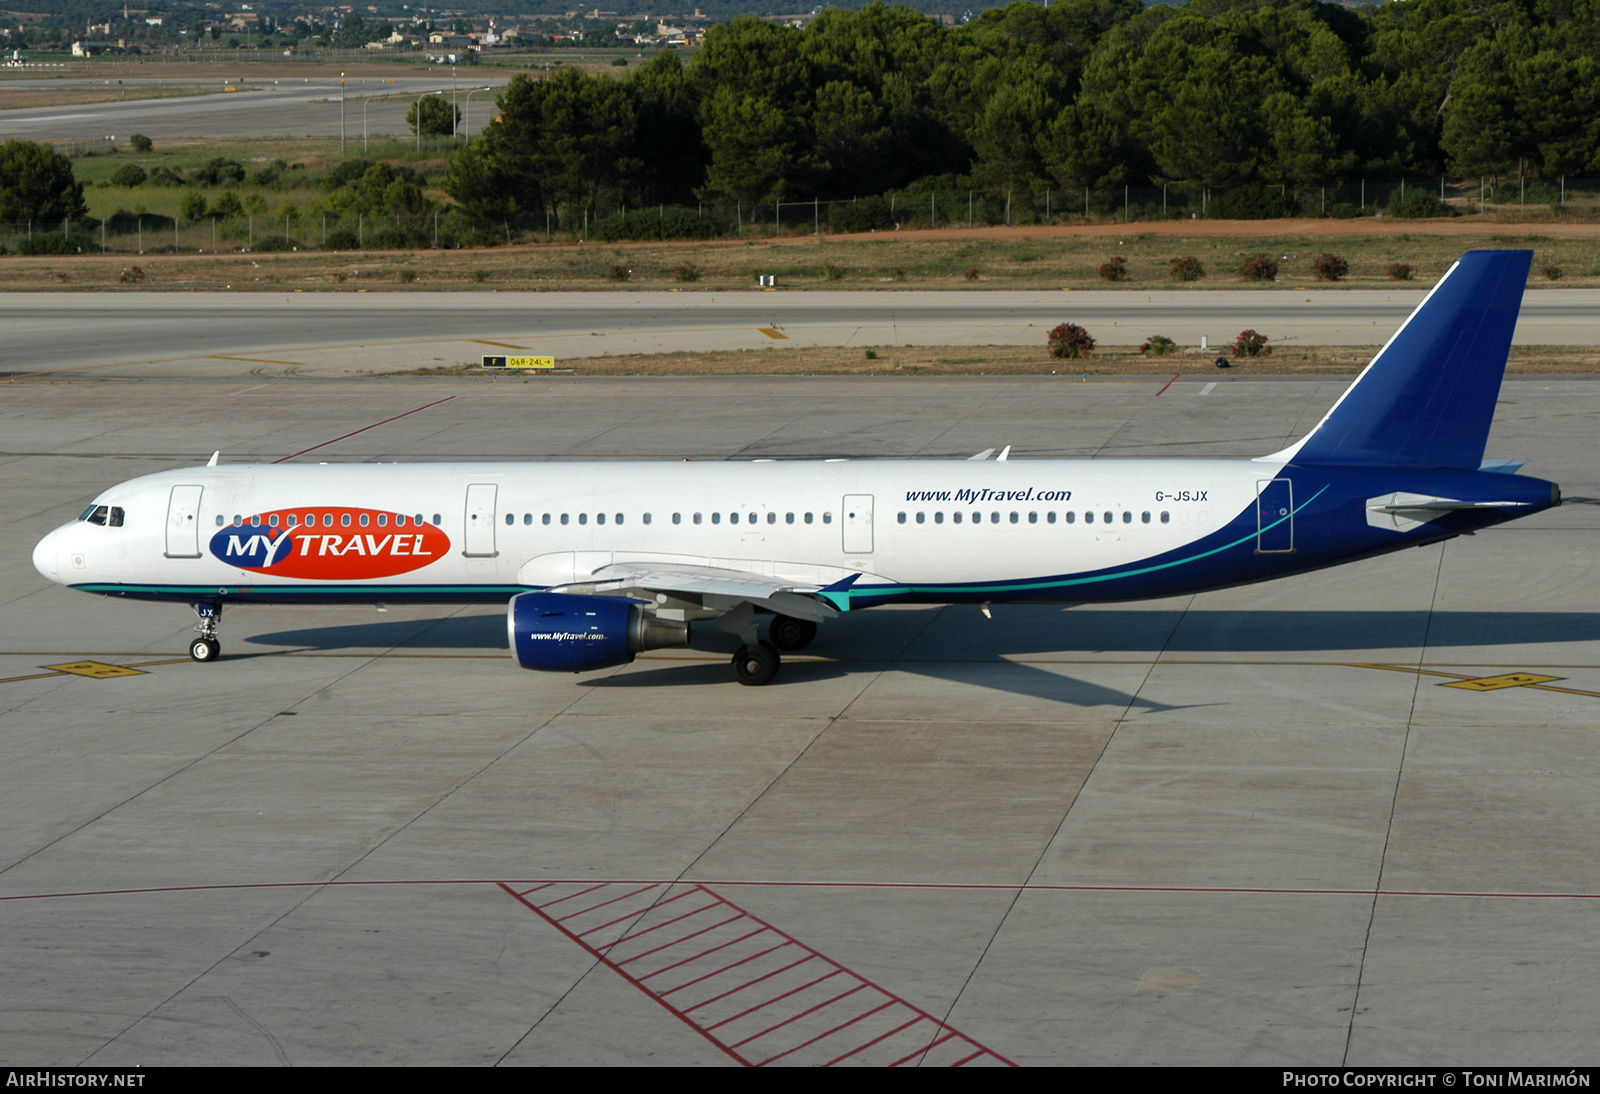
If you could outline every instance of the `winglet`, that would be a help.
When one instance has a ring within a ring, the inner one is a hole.
[[[216,450],[205,466],[210,467],[214,467],[218,466],[220,454],[220,450]]]

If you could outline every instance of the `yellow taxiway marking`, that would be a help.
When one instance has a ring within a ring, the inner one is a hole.
[[[1506,688],[1553,682],[1563,679],[1559,677],[1539,675],[1525,672],[1517,672],[1503,675],[1445,682],[1441,686],[1480,691],[1497,690]]]
[[[66,664],[41,666],[56,672],[99,679],[145,674],[142,670],[112,665],[94,661],[81,661]]]
[[[524,346],[490,340],[473,338],[466,340],[474,343],[510,349],[523,350],[528,348]]]
[[[265,359],[241,356],[217,355],[208,355],[205,359],[233,361],[252,363],[265,363],[286,366],[297,367],[304,366],[306,362],[293,362],[271,359]]]
[[[1408,666],[1368,663],[1351,663],[1351,667],[1367,668],[1434,676],[1451,677],[1451,681],[1440,685],[1479,691],[1500,690],[1513,687],[1520,687],[1600,698],[1600,692],[1580,689],[1553,686],[1551,682],[1565,678],[1522,672],[1517,672],[1487,677],[1474,677],[1467,674],[1440,671]]]
[[[775,328],[769,327],[765,328],[758,328],[759,331],[770,338],[776,340],[788,340],[788,336]]]

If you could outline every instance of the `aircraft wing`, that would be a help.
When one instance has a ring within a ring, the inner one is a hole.
[[[795,584],[767,576],[739,570],[681,564],[619,563],[600,568],[581,584],[583,589],[597,594],[632,595],[653,598],[658,594],[697,598],[708,609],[731,610],[741,603],[795,618],[818,622],[839,617],[840,613],[832,606],[812,595],[820,590],[820,586]],[[559,587],[551,591],[568,591]]]

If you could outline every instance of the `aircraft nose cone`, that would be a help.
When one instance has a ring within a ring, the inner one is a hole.
[[[59,560],[59,534],[53,531],[40,540],[35,548],[32,557],[34,567],[40,574],[53,583],[61,584]]]

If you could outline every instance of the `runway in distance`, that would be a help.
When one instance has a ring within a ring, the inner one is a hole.
[[[51,582],[102,595],[187,602],[200,616],[190,656],[201,662],[219,657],[218,624],[224,604],[506,602],[509,648],[525,669],[577,672],[626,664],[642,651],[688,643],[690,624],[709,622],[743,641],[731,664],[741,684],[766,684],[778,673],[781,652],[804,648],[827,619],[882,604],[1122,601],[1191,593],[1277,578],[1454,537],[1561,504],[1558,485],[1517,473],[1521,463],[1483,458],[1531,260],[1531,251],[1474,251],[1455,263],[1318,425],[1292,447],[1254,459],[954,460],[217,465],[163,472],[116,485],[36,546],[34,565]]]

